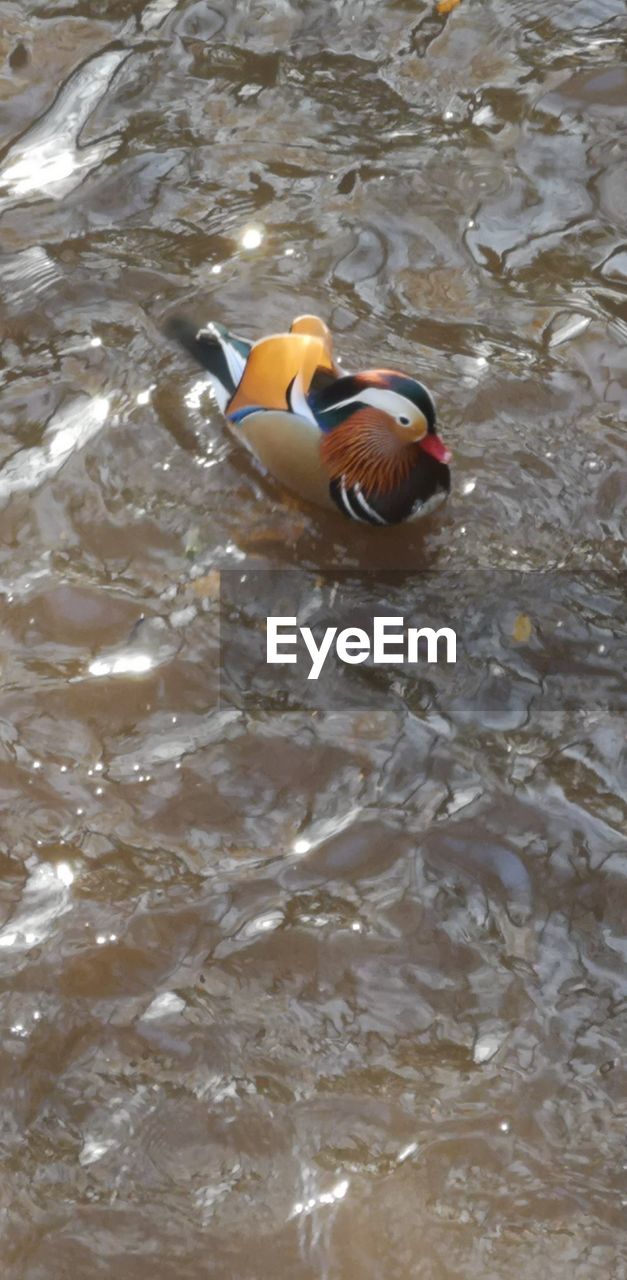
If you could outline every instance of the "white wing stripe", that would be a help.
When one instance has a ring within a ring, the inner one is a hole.
[[[362,491],[361,486],[357,485],[354,488],[355,496],[361,504],[362,509],[366,511],[369,516],[376,522],[382,525],[386,525],[387,521],[369,505]]]
[[[220,333],[214,326],[209,326],[218,340],[226,360],[228,369],[234,384],[235,388],[237,388],[242,378],[246,363],[246,360],[234,346],[225,338]]]
[[[303,389],[301,373],[299,372],[292,385],[289,394],[289,405],[291,412],[304,419],[318,427],[317,421],[310,408]]]
[[[368,523],[365,519],[357,513],[351,504],[346,488],[344,477],[342,477],[340,481],[340,493],[343,505],[349,516],[361,523]]]

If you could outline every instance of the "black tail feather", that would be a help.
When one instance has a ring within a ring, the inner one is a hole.
[[[178,342],[192,357],[217,380],[230,396],[235,392],[235,384],[228,367],[227,361],[217,336],[211,329],[203,328],[183,316],[171,316],[163,327],[166,336]]]

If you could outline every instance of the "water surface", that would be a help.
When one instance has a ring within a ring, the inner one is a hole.
[[[58,1280],[118,1274],[126,1280],[318,1280],[626,1280],[625,1033],[625,638],[626,396],[625,11],[619,0],[466,0],[448,15],[409,0],[217,0],[68,0],[62,3],[5,2],[1,42],[0,283],[1,782],[4,817],[0,858],[2,1253],[5,1280]],[[176,307],[258,337],[310,309],[328,320],[347,368],[399,365],[424,378],[436,393],[442,434],[455,451],[454,488],[446,507],[420,524],[374,533],[288,499],[227,436],[194,370],[161,336],[163,320]],[[377,603],[415,619],[448,611],[459,619],[464,655],[457,669],[333,671],[312,690],[269,678],[258,656],[262,594],[231,596],[235,575],[273,569],[304,608],[363,610]],[[232,590],[219,618],[219,570]]]

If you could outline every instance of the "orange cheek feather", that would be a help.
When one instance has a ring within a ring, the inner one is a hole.
[[[366,494],[376,492],[382,494],[391,492],[405,480],[416,460],[417,445],[401,443],[396,434],[394,419],[380,410],[367,408],[354,412],[345,423],[326,434],[321,444],[322,457],[332,479],[344,478],[347,487],[359,485]]]

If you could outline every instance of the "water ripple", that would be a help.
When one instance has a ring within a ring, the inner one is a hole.
[[[127,51],[119,50],[100,55],[90,60],[74,73],[59,92],[53,105],[40,121],[31,128],[9,150],[0,169],[0,184],[15,201],[27,195],[44,194],[59,199],[75,187],[86,172],[98,166],[104,159],[113,154],[119,145],[119,135],[115,134],[84,146],[79,145],[81,132],[108,88],[115,73],[128,56]],[[1,203],[7,204],[6,196]]]

